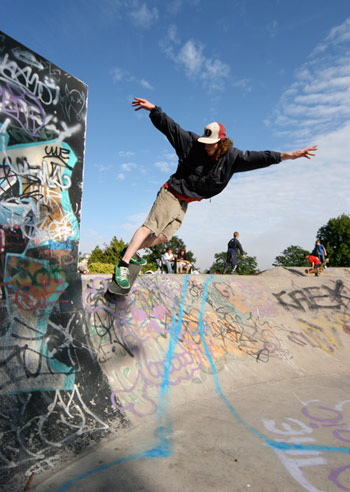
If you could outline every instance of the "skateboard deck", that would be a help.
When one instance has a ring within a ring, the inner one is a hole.
[[[325,266],[328,262],[329,261],[328,258],[322,263],[321,264],[319,268],[309,268],[305,270],[305,273],[308,274],[313,274],[318,275],[324,272]]]
[[[125,298],[129,293],[136,279],[142,268],[142,265],[136,265],[129,263],[129,275],[128,277],[130,285],[129,289],[124,289],[119,286],[115,281],[113,276],[107,288],[105,295],[106,299],[111,302],[116,301],[120,298]]]
[[[311,268],[305,269],[305,273],[308,274],[315,274],[316,276],[321,274],[323,271],[322,267],[318,268]]]

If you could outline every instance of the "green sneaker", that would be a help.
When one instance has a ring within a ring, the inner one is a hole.
[[[118,286],[119,286],[123,289],[128,289],[130,288],[130,284],[128,279],[129,271],[127,267],[120,267],[116,264],[114,271],[114,279]]]
[[[133,255],[130,261],[131,264],[140,265],[146,265],[147,263],[146,259],[142,258],[139,254],[135,253],[137,254]],[[121,258],[123,257],[127,248],[124,248],[121,252]]]

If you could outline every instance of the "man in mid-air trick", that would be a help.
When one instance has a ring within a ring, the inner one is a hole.
[[[139,249],[149,248],[158,244],[169,241],[181,225],[189,203],[210,198],[220,193],[226,187],[234,173],[248,171],[266,167],[288,159],[297,159],[303,157],[310,159],[318,147],[314,146],[293,152],[283,153],[271,151],[248,151],[244,152],[234,147],[232,141],[226,137],[225,127],[216,121],[206,126],[202,137],[192,132],[184,130],[168,116],[157,106],[145,99],[135,97],[132,104],[136,111],[144,109],[150,112],[150,118],[154,126],[165,135],[175,150],[179,159],[177,170],[160,189],[150,212],[143,224],[135,233],[123,255],[122,259],[115,267],[114,281],[123,289],[129,289],[128,270],[129,263],[141,265],[147,262],[136,253]]]

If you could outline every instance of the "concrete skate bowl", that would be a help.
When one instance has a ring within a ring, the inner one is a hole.
[[[350,270],[329,268],[321,277],[305,276],[302,269],[275,268],[257,276],[159,275],[140,275],[128,298],[114,306],[106,302],[103,295],[108,283],[106,276],[83,276],[82,305],[85,358],[80,358],[80,373],[72,400],[79,394],[80,404],[71,407],[63,397],[52,426],[58,431],[69,426],[72,435],[51,449],[50,459],[37,453],[35,474],[30,488],[36,491],[175,491],[303,491],[316,492],[350,490],[350,385],[349,381],[350,329]]]

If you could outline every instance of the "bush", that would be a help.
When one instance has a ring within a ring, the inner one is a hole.
[[[89,263],[88,264],[89,273],[94,274],[109,274],[113,275],[114,271],[115,264],[111,263],[93,262]],[[153,263],[149,263],[151,264],[146,264],[142,269],[142,273],[144,273],[149,270],[156,271],[157,271],[157,265]]]
[[[88,264],[89,272],[92,273],[111,274],[111,276],[114,272],[114,270],[115,264],[111,263],[92,262]]]
[[[150,270],[154,272],[156,272],[158,268],[157,264],[156,264],[152,262],[151,263],[147,263],[142,269],[142,273],[146,273],[145,272]]]

